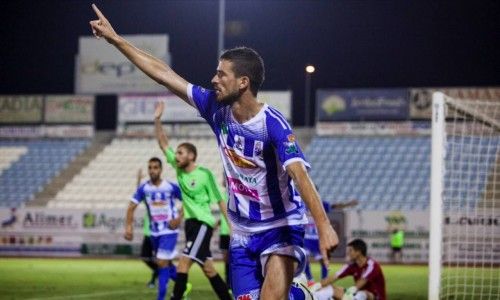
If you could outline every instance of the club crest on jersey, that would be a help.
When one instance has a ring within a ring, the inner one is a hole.
[[[263,142],[261,141],[256,140],[254,143],[253,156],[258,158],[262,160],[263,160]]]
[[[290,134],[287,136],[287,140],[289,141],[283,143],[285,146],[285,150],[286,154],[289,154],[298,153],[298,148],[296,142],[296,138],[294,134]]]
[[[190,182],[190,186],[192,187],[195,187],[196,183],[194,179]]]
[[[234,148],[242,152],[243,152],[244,148],[245,141],[244,137],[237,135],[235,135],[234,138],[235,140],[233,148]]]

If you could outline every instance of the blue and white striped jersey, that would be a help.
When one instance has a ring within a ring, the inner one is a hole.
[[[304,204],[300,198],[295,196],[295,189],[291,179],[284,168],[293,162],[302,162],[308,169],[309,166],[286,119],[275,109],[265,104],[257,115],[243,124],[238,123],[233,117],[230,107],[217,102],[215,92],[189,84],[187,92],[190,100],[198,110],[201,116],[206,119],[217,137],[219,150],[227,178],[227,185],[229,194],[228,213],[232,226],[233,231],[244,233],[253,233],[285,225],[297,225],[307,223]]]
[[[131,199],[132,202],[138,204],[144,200],[150,220],[150,228],[151,236],[157,236],[179,232],[179,229],[168,229],[169,221],[178,217],[179,213],[176,204],[176,199],[181,201],[181,194],[180,189],[177,184],[163,180],[159,186],[156,186],[148,180],[139,187]]]

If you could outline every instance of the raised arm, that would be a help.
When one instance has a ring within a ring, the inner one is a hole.
[[[293,180],[299,191],[301,198],[303,199],[310,211],[318,230],[320,249],[324,265],[328,266],[329,261],[328,252],[334,249],[339,243],[338,237],[331,225],[324,209],[318,193],[315,188],[302,162],[293,162],[286,167],[286,170]]]
[[[162,127],[161,117],[164,109],[164,103],[160,100],[156,105],[154,117],[155,129],[155,133],[158,143],[160,147],[164,153],[168,147],[168,138]]]
[[[158,83],[164,86],[182,99],[187,103],[192,105],[187,96],[187,90],[188,82],[177,74],[163,61],[135,47],[122,37],[116,33],[110,23],[94,3],[92,7],[98,18],[99,19],[90,21],[93,34],[98,38],[102,37],[106,39],[106,41],[113,45],[135,65],[148,76]]]
[[[138,189],[141,184],[141,182],[144,177],[142,170],[142,168],[140,168],[138,169],[136,186]]]

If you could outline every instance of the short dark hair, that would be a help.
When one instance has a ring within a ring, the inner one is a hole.
[[[245,76],[249,77],[250,83],[250,89],[253,95],[253,96],[257,96],[258,91],[262,85],[264,81],[265,76],[265,72],[264,63],[262,58],[254,49],[246,47],[238,47],[227,50],[225,50],[220,57],[221,60],[227,60],[233,62],[233,71],[237,77]]]
[[[358,251],[361,252],[362,255],[365,256],[367,255],[367,246],[365,242],[363,240],[359,239],[355,239],[348,243],[348,246],[352,247],[353,249]]]
[[[162,161],[157,157],[153,157],[149,159],[149,162],[157,162],[159,165],[161,169],[162,167]]]
[[[177,147],[183,147],[189,152],[193,153],[194,155],[194,161],[196,161],[197,155],[197,150],[195,146],[192,143],[186,142],[182,143]]]

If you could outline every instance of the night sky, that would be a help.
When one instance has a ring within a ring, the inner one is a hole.
[[[226,0],[226,14],[227,30],[225,48],[242,45],[253,47],[263,56],[266,66],[266,80],[262,89],[292,89],[294,94],[294,119],[300,123],[304,91],[304,66],[309,63],[314,64],[317,70],[312,79],[313,90],[321,88],[455,86],[500,86],[500,1],[272,1],[236,1]],[[89,1],[25,1],[13,0],[0,2],[2,47],[0,47],[0,94],[73,93],[74,81],[74,58],[77,51],[79,36],[91,34],[88,22],[95,18]],[[217,62],[218,1],[151,1],[114,0],[96,2],[119,34],[165,33],[169,35],[174,70],[193,83],[208,86]]]

